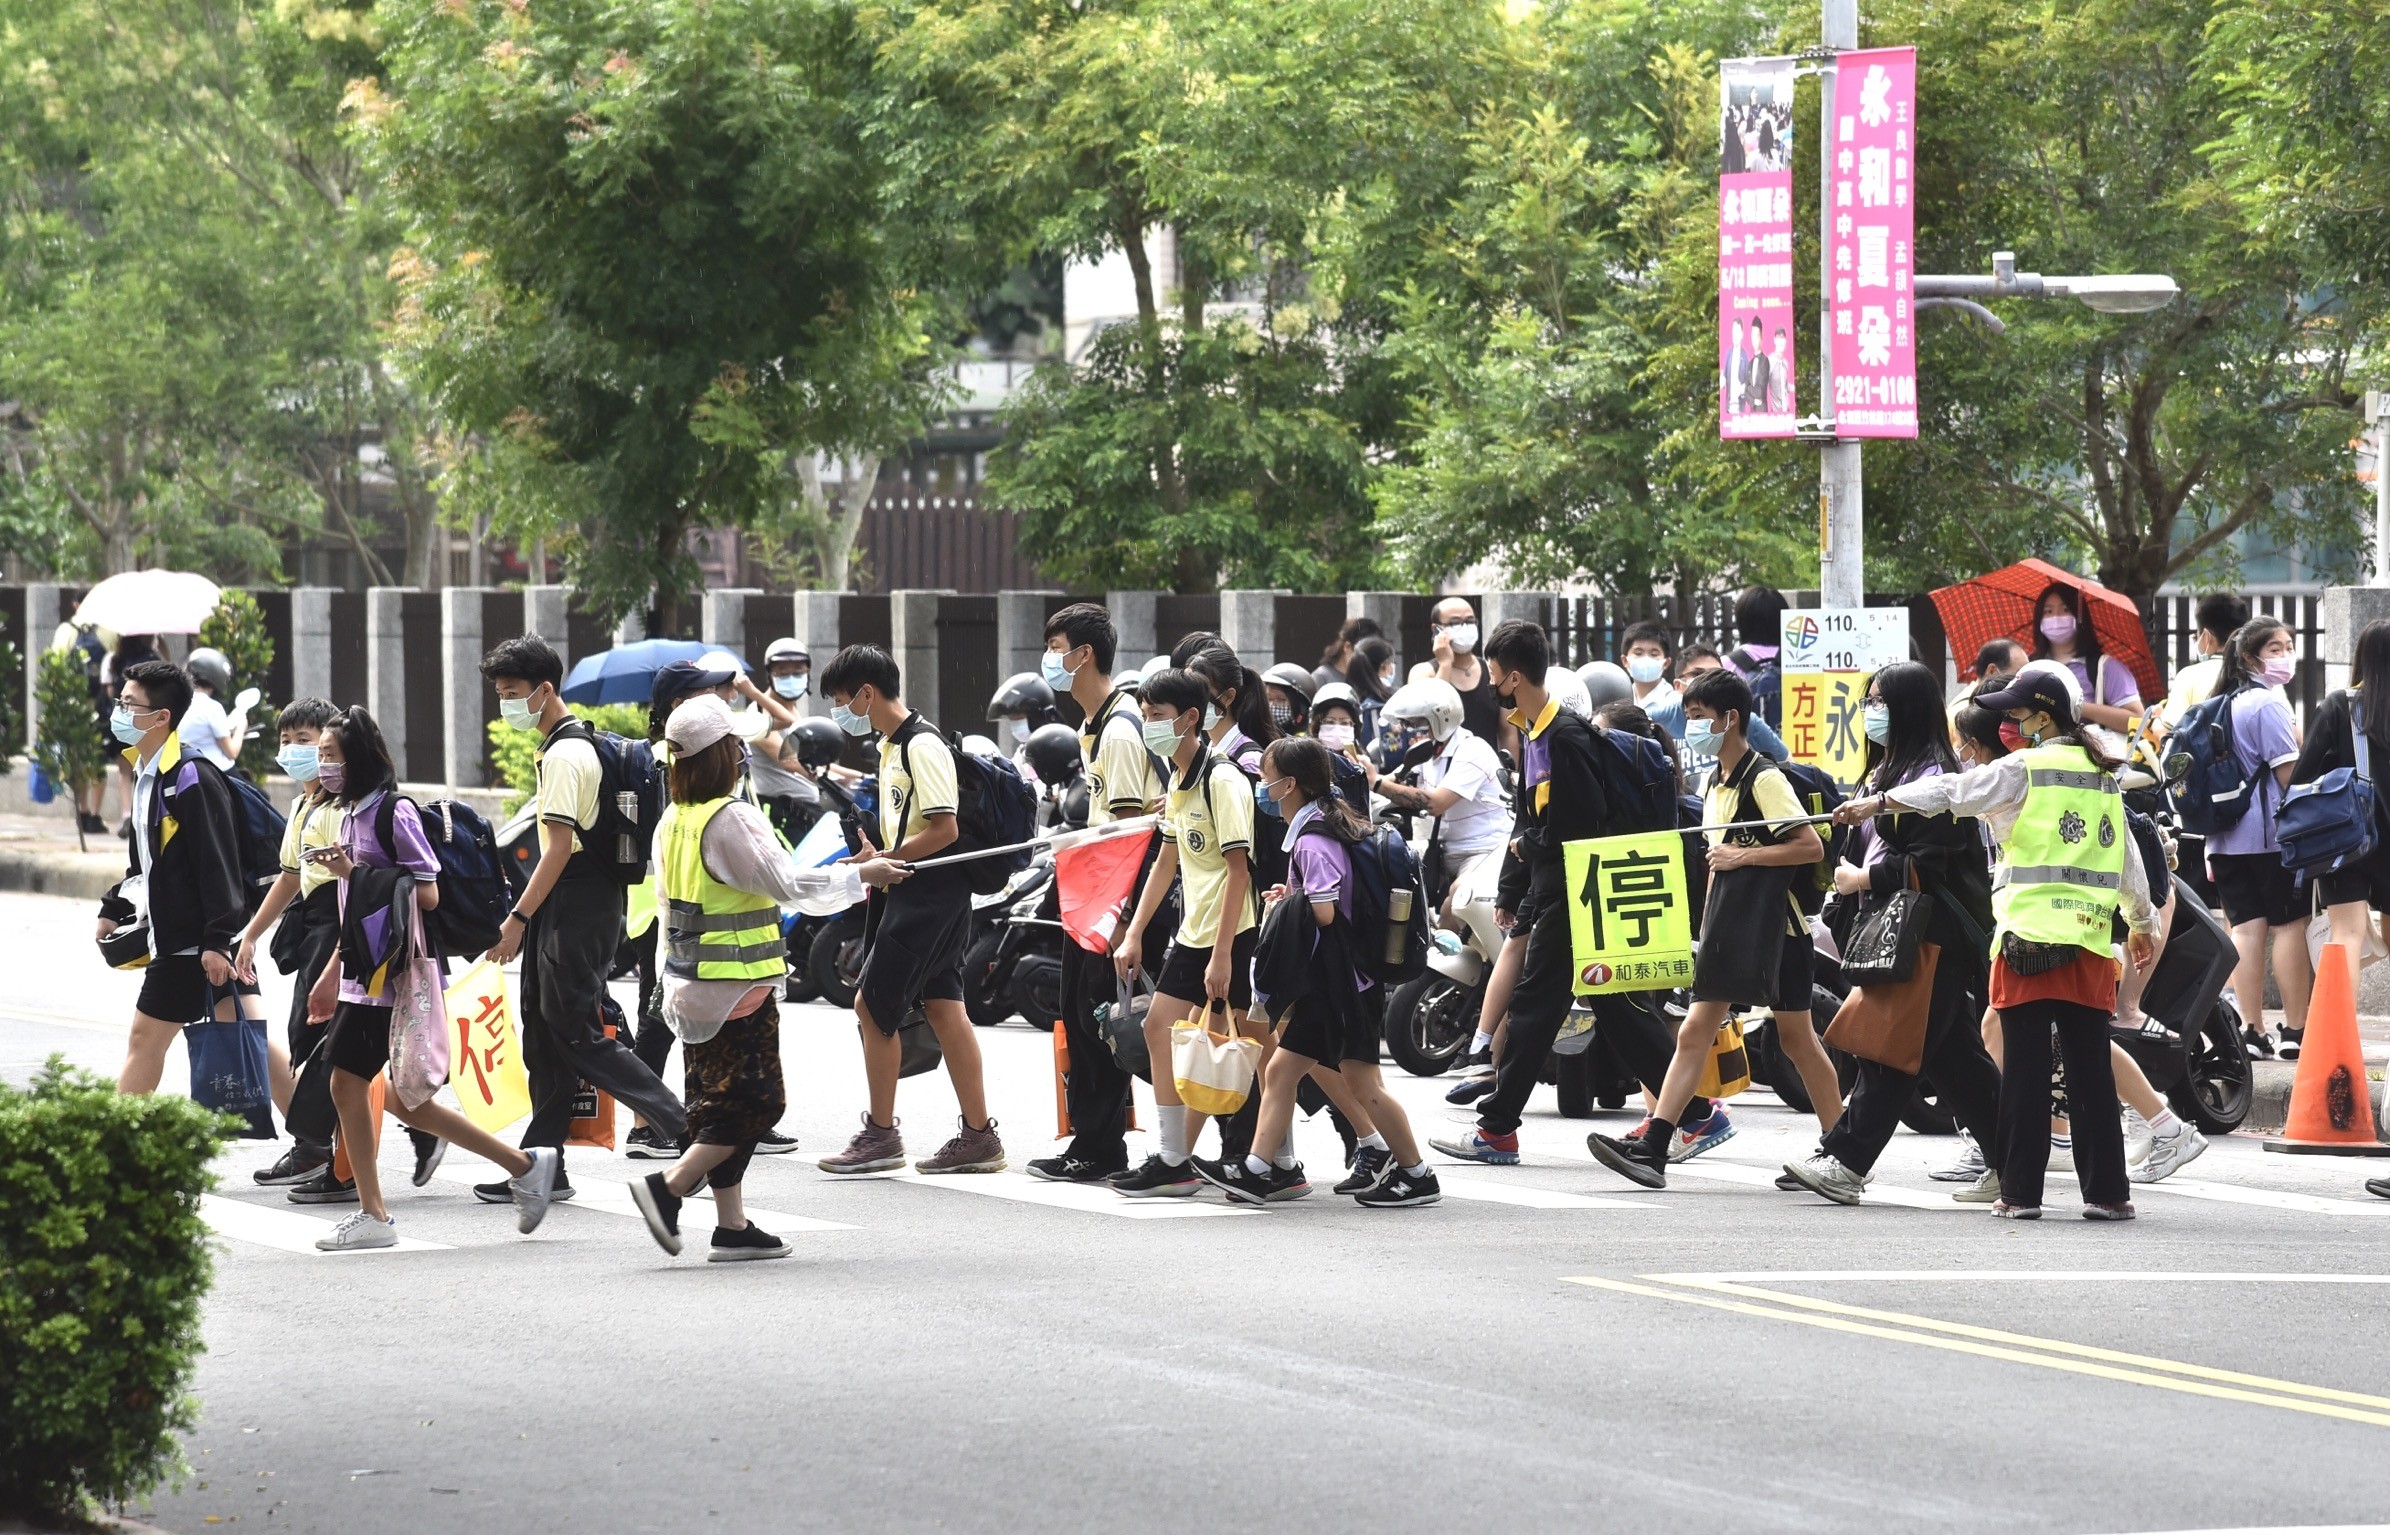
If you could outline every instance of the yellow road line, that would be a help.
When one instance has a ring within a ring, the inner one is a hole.
[[[1728,1281],[1679,1279],[1670,1282],[1806,1309],[2030,1348],[2144,1369],[2152,1369],[2207,1380],[2390,1410],[2390,1397],[2351,1392],[2148,1356],[1897,1312],[1855,1306]]]
[[[1765,1305],[1729,1296],[1697,1293],[1595,1276],[1568,1276],[1565,1282],[1772,1320],[1787,1321],[1852,1335],[1865,1336],[2211,1398],[2265,1406],[2390,1428],[2390,1412],[2369,1411],[2335,1402],[2304,1399],[2141,1370],[1922,1331],[1898,1328],[1807,1310]]]

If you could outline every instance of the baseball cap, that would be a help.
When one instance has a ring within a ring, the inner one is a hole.
[[[654,675],[651,687],[651,705],[658,710],[669,708],[675,700],[692,693],[702,692],[732,682],[738,674],[735,670],[704,666],[701,662],[675,661],[659,669]]]
[[[784,637],[772,641],[765,653],[764,660],[767,666],[775,662],[785,660],[810,661],[809,651],[794,637]]]
[[[1980,707],[1997,713],[2020,708],[2040,708],[2063,723],[2074,724],[2079,716],[2079,690],[2070,673],[2061,665],[2045,659],[2029,663],[1994,690],[1977,692],[1973,701]]]
[[[675,707],[666,725],[664,735],[677,754],[684,756],[707,749],[724,737],[735,733],[732,713],[719,697],[709,693],[703,693]]]

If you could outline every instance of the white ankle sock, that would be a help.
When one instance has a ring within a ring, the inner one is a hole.
[[[2180,1122],[2179,1118],[2171,1108],[2162,1107],[2158,1115],[2146,1120],[2153,1130],[2164,1130]]]
[[[1415,1178],[1425,1176],[1429,1170],[1429,1165],[1423,1162],[1418,1164],[1404,1167],[1402,1171],[1407,1176]]]
[[[1491,1032],[1482,1029],[1475,1032],[1470,1049],[1470,1054],[1481,1054],[1488,1050],[1492,1042],[1493,1036]]]
[[[1256,1176],[1265,1176],[1272,1170],[1273,1164],[1256,1154],[1248,1153],[1245,1162],[1246,1170]]]
[[[1367,1148],[1381,1150],[1390,1150],[1389,1145],[1381,1133],[1373,1131],[1370,1135],[1358,1138],[1356,1142],[1356,1148]]]
[[[1165,1163],[1173,1167],[1185,1164],[1189,1159],[1187,1124],[1187,1111],[1184,1105],[1160,1105],[1158,1109],[1160,1145],[1160,1153]]]

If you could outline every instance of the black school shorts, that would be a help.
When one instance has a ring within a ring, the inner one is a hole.
[[[2209,861],[2214,883],[2229,926],[2262,920],[2273,926],[2283,926],[2303,919],[2295,878],[2274,851],[2246,854],[2210,854]]]
[[[1205,974],[1213,954],[1212,947],[1192,947],[1173,940],[1154,986],[1156,994],[1199,1005],[1207,1000]],[[1233,939],[1227,1003],[1237,1011],[1249,1011],[1252,1004],[1251,978],[1252,962],[1258,939],[1258,928],[1248,928]]]

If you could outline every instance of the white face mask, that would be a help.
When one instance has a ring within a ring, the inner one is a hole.
[[[1014,718],[1007,721],[1007,728],[1011,738],[1014,742],[1025,744],[1032,733],[1026,718]]]
[[[1446,632],[1452,651],[1457,654],[1473,653],[1479,640],[1479,627],[1473,622],[1453,625]]]
[[[1351,724],[1342,722],[1329,722],[1321,725],[1317,731],[1320,744],[1332,751],[1340,752],[1349,749],[1354,744],[1355,728]]]

